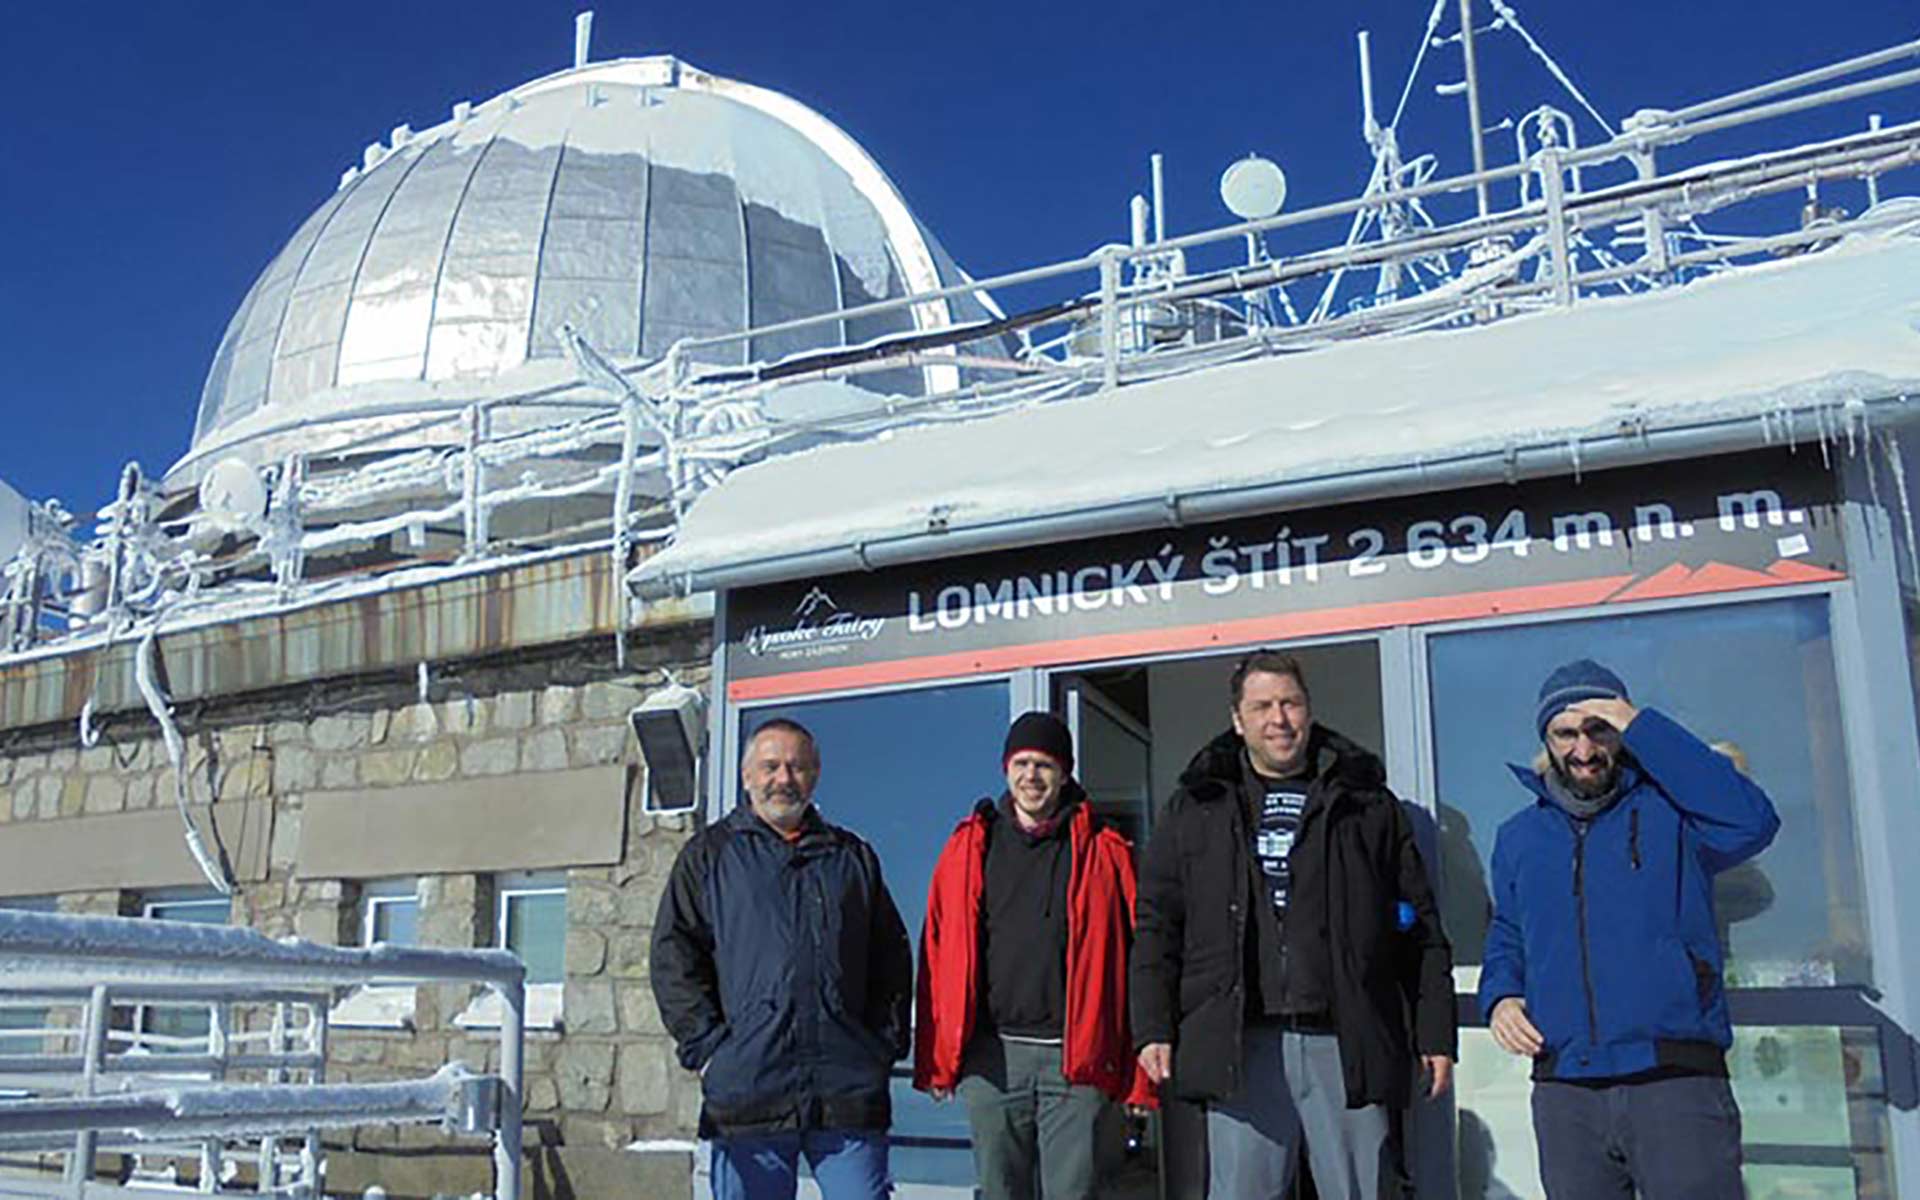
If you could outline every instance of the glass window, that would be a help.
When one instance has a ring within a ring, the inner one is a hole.
[[[814,799],[824,817],[859,834],[877,850],[890,891],[917,947],[933,865],[947,837],[980,797],[997,797],[1005,787],[999,756],[1011,716],[1008,685],[998,680],[784,704],[750,710],[739,717],[740,748],[760,724],[777,716],[799,721],[813,733],[821,749],[822,771]],[[892,1171],[898,1183],[971,1186],[974,1177],[964,1105],[937,1105],[911,1087],[904,1071],[895,1071]],[[737,785],[738,763],[729,766]]]
[[[142,1006],[135,1023],[144,1040],[148,1035],[173,1039],[190,1039],[201,1041],[201,1045],[141,1042],[151,1051],[157,1053],[206,1053],[204,1042],[211,1028],[211,1007],[202,1005],[169,1005]],[[150,898],[141,905],[142,916],[148,919],[219,925],[230,923],[232,906],[230,898],[213,893],[183,893],[178,895]]]
[[[414,946],[418,944],[419,899],[416,882],[411,879],[370,882],[362,889],[361,944],[367,946],[381,943],[397,946]]]
[[[564,981],[564,956],[566,925],[566,885],[563,873],[518,873],[496,877],[498,945],[516,954],[527,967],[527,984],[556,984]]]
[[[1532,725],[1538,687],[1556,665],[1591,656],[1621,675],[1639,705],[1656,707],[1742,764],[1771,797],[1782,819],[1782,832],[1760,858],[1720,875],[1715,896],[1731,986],[1822,986],[1872,982],[1852,803],[1825,597],[1816,596],[1522,626],[1438,636],[1430,641],[1433,720],[1448,928],[1459,967],[1478,967],[1487,919],[1486,878],[1497,827],[1530,801],[1505,764],[1529,764],[1541,748]]]
[[[0,1055],[24,1055],[40,1053],[45,1047],[45,1040],[39,1032],[47,1028],[50,1012],[45,1006],[23,1006],[0,996]],[[56,912],[58,907],[55,897],[0,897],[0,909],[37,912]]]
[[[1805,596],[1436,635],[1428,641],[1438,806],[1442,908],[1454,947],[1458,988],[1471,993],[1477,986],[1489,906],[1487,882],[1496,830],[1531,800],[1505,766],[1531,764],[1540,747],[1532,722],[1539,685],[1556,666],[1576,658],[1593,657],[1623,677],[1638,705],[1656,707],[1733,759],[1769,793],[1782,819],[1782,831],[1766,853],[1719,876],[1714,892],[1729,988],[1789,988],[1810,1015],[1802,1026],[1739,1027],[1728,1061],[1743,1113],[1749,1193],[1756,1198],[1887,1195],[1885,1095],[1877,1044],[1866,1030],[1814,1023],[1829,988],[1872,982],[1852,800],[1825,596]],[[1528,1103],[1528,1063],[1497,1050],[1484,1030],[1463,1030],[1458,1088],[1461,1195],[1467,1199],[1540,1195]]]

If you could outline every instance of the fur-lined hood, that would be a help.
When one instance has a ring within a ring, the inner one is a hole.
[[[1309,735],[1308,753],[1315,767],[1315,775],[1340,785],[1338,793],[1373,791],[1386,787],[1385,768],[1379,757],[1338,732],[1316,722]],[[1244,739],[1230,727],[1200,748],[1181,775],[1180,786],[1196,800],[1206,801],[1237,793],[1245,777],[1247,763]]]

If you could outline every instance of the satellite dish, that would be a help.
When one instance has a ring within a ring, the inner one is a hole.
[[[235,531],[251,528],[265,516],[269,499],[266,487],[254,467],[240,458],[226,458],[214,464],[203,479],[198,492],[202,517],[216,527]]]
[[[1255,154],[1229,165],[1223,174],[1219,185],[1222,200],[1230,211],[1244,220],[1258,220],[1273,216],[1283,208],[1287,190],[1286,177],[1278,165]]]

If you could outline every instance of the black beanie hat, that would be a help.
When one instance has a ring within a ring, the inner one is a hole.
[[[1580,659],[1563,665],[1550,674],[1540,689],[1535,718],[1537,735],[1544,741],[1547,728],[1553,718],[1570,705],[1592,699],[1629,699],[1628,688],[1613,671],[1590,659]]]
[[[1072,773],[1074,761],[1071,735],[1065,724],[1052,714],[1044,711],[1032,711],[1024,714],[1014,721],[1007,735],[1003,751],[1003,767],[1018,752],[1031,750],[1045,754],[1061,764],[1064,771]]]

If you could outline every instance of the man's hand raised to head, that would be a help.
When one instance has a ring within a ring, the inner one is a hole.
[[[1515,995],[1500,1000],[1493,1009],[1489,1024],[1492,1035],[1497,1044],[1510,1053],[1527,1057],[1537,1057],[1544,1048],[1544,1038],[1527,1017],[1525,1001]]]
[[[1165,1082],[1171,1073],[1171,1057],[1172,1051],[1170,1043],[1151,1043],[1142,1047],[1138,1056],[1139,1064],[1149,1080],[1157,1086]]]
[[[1568,706],[1570,710],[1602,720],[1622,734],[1638,715],[1638,709],[1625,699],[1596,698],[1579,702]]]

